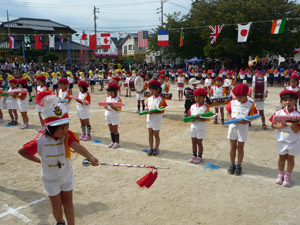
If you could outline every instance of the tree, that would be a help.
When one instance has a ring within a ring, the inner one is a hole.
[[[295,1],[279,0],[195,0],[192,4],[190,12],[180,19],[177,13],[167,16],[167,22],[165,28],[170,29],[170,45],[165,51],[165,57],[173,57],[190,58],[196,56],[223,59],[229,59],[242,66],[247,64],[249,56],[255,57],[258,56],[262,57],[269,53],[288,57],[293,55],[294,48],[300,46],[300,20],[292,18],[298,18],[300,14],[300,7]],[[237,23],[244,24],[253,21],[248,38],[248,42],[238,44],[237,39],[238,34],[237,29]],[[291,18],[286,23],[283,34],[271,35],[272,20],[277,19],[282,19],[284,18]],[[210,32],[209,25],[217,25],[220,24],[225,24],[216,43],[210,45]],[[184,30],[184,46],[179,49],[179,43],[180,27],[192,27]],[[157,36],[154,35],[150,42],[150,49],[154,48],[153,44],[157,45]]]
[[[48,62],[49,60],[53,62],[58,60],[58,57],[56,53],[52,52],[49,52],[45,53],[42,60],[44,61],[42,62]]]

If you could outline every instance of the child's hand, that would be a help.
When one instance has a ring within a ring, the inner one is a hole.
[[[91,162],[92,166],[99,166],[99,160],[93,156],[91,156],[88,160]]]
[[[295,117],[291,117],[293,118],[287,122],[295,123],[299,123],[299,121],[296,116]]]

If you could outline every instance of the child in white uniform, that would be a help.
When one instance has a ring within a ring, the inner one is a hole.
[[[46,81],[46,78],[42,75],[40,75],[36,77],[36,81],[38,86],[37,87],[37,95],[39,95],[41,93],[45,91],[49,91],[48,87],[45,85]],[[41,127],[39,131],[39,132],[45,129],[43,120],[41,116],[41,113],[43,109],[43,107],[41,106],[36,102],[36,110],[38,113],[41,125]],[[37,100],[37,97],[39,96],[36,96],[36,100]]]
[[[64,225],[66,223],[63,219],[63,208],[65,213],[67,224],[75,224],[74,208],[73,203],[73,191],[74,181],[72,165],[70,160],[71,156],[71,148],[76,152],[88,159],[92,164],[94,166],[98,165],[98,160],[81,145],[80,146],[78,138],[72,131],[68,130],[69,126],[69,120],[67,111],[63,105],[56,105],[43,111],[42,116],[47,127],[45,132],[40,133],[35,139],[23,145],[18,151],[20,155],[27,159],[37,163],[40,163],[42,167],[42,175],[41,175],[44,188],[44,192],[48,195],[51,203],[53,216],[58,224]],[[37,152],[40,157],[34,156]]]
[[[144,87],[141,92],[136,92],[137,106],[137,111],[135,112],[140,113],[140,107],[142,103],[142,111],[146,110],[145,109],[145,98],[144,94],[145,88],[145,77],[147,77],[143,74],[138,75],[142,78],[144,85]]]
[[[242,174],[242,169],[241,165],[243,160],[244,154],[244,145],[248,138],[248,132],[249,122],[242,120],[237,123],[233,123],[229,125],[228,133],[228,137],[227,137],[230,141],[230,157],[231,163],[230,167],[228,171],[229,174],[234,174],[238,176]],[[227,115],[228,119],[231,120],[241,118],[252,115],[257,114],[257,109],[255,108],[255,104],[247,99],[247,96],[249,89],[248,85],[244,84],[237,84],[233,89],[233,93],[237,98],[229,102],[227,106],[226,105]],[[238,152],[238,156],[237,165],[235,164],[236,152]]]
[[[183,71],[180,69],[179,68],[178,73],[179,75],[176,80],[177,82],[178,99],[178,101],[182,101],[183,97],[184,85],[186,79],[185,78],[183,75]]]
[[[165,110],[160,110],[159,112],[151,113],[150,111],[155,109],[159,109],[161,107],[166,107],[167,105],[165,99],[160,96],[161,88],[161,84],[158,80],[153,80],[149,82],[149,86],[148,87],[150,91],[151,95],[148,99],[146,105],[147,109],[149,112],[147,115],[147,125],[149,136],[149,144],[150,148],[148,152],[149,157],[150,156],[159,154],[160,150],[159,149],[160,141],[159,132],[161,128],[161,124],[164,111]],[[155,136],[155,148],[153,148],[154,138]]]
[[[12,121],[7,124],[11,125],[17,125],[18,123],[18,115],[17,111],[18,107],[17,99],[18,93],[14,93],[14,94],[8,96],[7,101],[6,99],[7,107],[11,120]],[[8,91],[14,91],[12,90],[17,89],[16,84],[17,86],[17,80],[15,79],[10,79],[9,81],[10,87]]]
[[[82,80],[78,82],[79,92],[80,90],[79,94],[77,102],[78,102],[76,109],[77,109],[77,114],[79,119],[80,119],[82,131],[82,136],[81,134],[80,140],[87,141],[91,140],[91,128],[89,120],[89,105],[91,101],[91,99],[90,95],[88,91],[89,84],[85,81]],[[88,102],[86,103],[84,103],[79,100],[83,100]],[[87,128],[87,133],[86,131]]]
[[[207,77],[204,82],[204,87],[207,91],[209,94],[210,95],[211,95],[210,91],[211,89],[212,81],[211,76],[212,74],[210,70],[207,74]]]
[[[29,127],[28,122],[29,124],[29,119],[27,114],[28,110],[29,98],[29,92],[25,92],[27,93],[22,93],[18,94],[18,99],[17,99],[19,110],[21,114],[23,121],[23,125],[19,128],[22,129],[28,129]],[[18,85],[19,83],[20,88],[24,88],[27,89],[27,80],[23,78],[22,78],[18,80]]]
[[[50,74],[52,75],[51,83],[52,83],[53,88],[53,92],[56,92],[56,95],[58,95],[58,81],[57,74],[55,73]]]
[[[215,99],[219,99],[223,98],[226,94],[225,90],[222,84],[223,84],[224,81],[222,77],[216,77],[215,80],[216,86],[213,86],[211,90],[212,97]],[[222,104],[215,106],[215,113],[218,114],[220,108],[221,120],[222,124],[224,124],[224,105]],[[218,123],[217,118],[217,116],[216,115],[214,122],[214,124],[216,124]]]
[[[70,104],[71,101],[70,96],[71,95],[69,90],[68,89],[69,82],[68,81],[66,78],[61,78],[58,80],[59,86],[59,93],[58,98],[59,96],[59,102],[60,104],[64,104],[67,110],[67,112],[69,112],[69,108]]]
[[[191,127],[190,131],[192,143],[192,147],[193,153],[192,159],[189,160],[190,163],[193,163],[197,164],[202,162],[203,161],[202,157],[203,151],[203,143],[202,145],[203,140],[206,136],[206,119],[203,119],[198,116],[200,114],[205,113],[210,111],[208,106],[204,104],[204,99],[206,98],[207,94],[207,90],[202,88],[197,88],[197,89],[193,91],[194,96],[195,100],[196,103],[193,104],[189,110],[188,113],[189,116],[196,116],[197,120],[197,121],[191,123]],[[198,147],[198,156],[197,153],[197,145]]]
[[[67,79],[69,83],[68,89],[71,95],[72,95],[73,84],[74,80],[73,75],[69,70],[67,73],[68,78],[67,76]]]
[[[105,107],[105,117],[111,134],[111,138],[112,142],[108,145],[108,148],[115,148],[113,149],[120,147],[119,140],[120,135],[118,131],[118,127],[120,118],[120,112],[123,108],[120,106],[116,106],[110,105]],[[122,101],[119,96],[118,98],[117,92],[118,94],[119,87],[117,84],[112,82],[113,83],[108,84],[107,93],[108,91],[108,96],[105,101],[106,102],[122,102]]]
[[[126,93],[125,97],[131,97],[131,91],[129,87],[129,82],[131,78],[131,72],[129,71],[125,74],[127,75],[126,79],[124,83],[124,88],[125,86]]]
[[[288,187],[292,186],[291,185],[291,174],[293,170],[294,166],[294,156],[300,154],[300,140],[299,136],[300,126],[299,120],[295,119],[288,123],[274,123],[274,115],[285,115],[300,116],[300,113],[295,110],[294,108],[300,96],[296,91],[285,90],[280,93],[280,99],[283,109],[276,111],[270,119],[272,123],[272,128],[276,129],[276,133],[275,138],[277,142],[277,152],[279,156],[278,163],[278,175],[275,183]],[[286,161],[287,163],[287,171],[284,175],[284,170]]]

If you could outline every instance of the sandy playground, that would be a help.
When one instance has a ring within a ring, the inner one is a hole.
[[[161,154],[156,157],[150,157],[140,150],[148,148],[148,135],[146,125],[146,116],[137,116],[135,93],[129,98],[124,98],[124,89],[121,97],[125,105],[121,114],[119,130],[121,148],[113,150],[106,147],[110,142],[110,135],[105,120],[103,108],[97,106],[96,102],[105,100],[106,92],[98,92],[99,86],[95,88],[96,92],[91,94],[92,100],[90,118],[92,129],[92,138],[101,141],[101,143],[83,142],[84,146],[96,156],[100,161],[167,166],[170,170],[159,170],[158,178],[150,189],[141,189],[135,182],[148,173],[149,169],[143,169],[112,167],[83,167],[81,163],[83,158],[79,156],[73,163],[75,181],[74,196],[76,223],[84,225],[133,225],[149,225],[156,224],[163,225],[176,224],[185,225],[208,224],[272,224],[283,225],[300,224],[300,158],[296,157],[295,167],[292,177],[292,188],[286,188],[275,184],[275,179],[277,175],[277,163],[276,142],[274,138],[275,131],[270,128],[270,122],[267,121],[268,130],[262,130],[260,120],[253,121],[249,134],[249,139],[245,146],[245,156],[243,166],[243,175],[239,177],[227,174],[229,163],[229,142],[226,138],[228,127],[210,122],[207,126],[207,136],[204,142],[204,161],[198,165],[187,163],[192,154],[189,130],[190,124],[182,122],[184,101],[177,101],[176,85],[172,85],[173,101],[167,101],[169,106],[164,116],[161,133]],[[21,130],[17,127],[5,127],[9,119],[7,110],[3,110],[6,124],[0,124],[0,141],[1,145],[0,158],[0,224],[10,225],[33,224],[45,225],[55,223],[48,198],[44,193],[40,176],[41,166],[24,159],[17,152],[18,148],[35,137],[40,126],[34,103],[30,103],[29,117],[30,121],[30,130]],[[279,106],[279,100],[278,93],[283,89],[270,87],[265,106],[266,118],[268,119]],[[75,101],[70,106],[70,130],[80,133],[80,123],[76,115]],[[219,165],[220,169],[204,169],[208,163]],[[78,90],[75,84],[73,95],[77,96]]]

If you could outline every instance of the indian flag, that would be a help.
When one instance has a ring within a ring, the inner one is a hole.
[[[282,34],[287,20],[285,19],[280,19],[278,20],[273,20],[271,32],[271,34]]]

